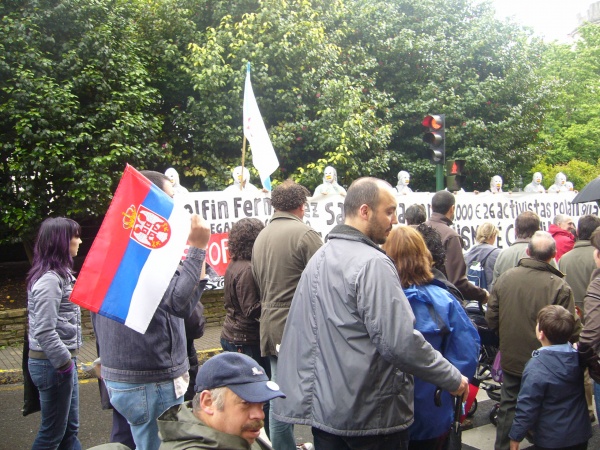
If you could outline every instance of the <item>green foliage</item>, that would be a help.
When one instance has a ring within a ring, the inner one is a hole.
[[[198,149],[191,152],[189,165],[206,167],[209,173],[208,187],[222,188],[229,178],[229,168],[239,164],[242,135],[241,123],[243,90],[246,62],[252,62],[252,83],[264,119],[282,166],[274,178],[285,178],[291,175],[299,181],[312,187],[320,183],[323,167],[329,163],[337,167],[341,183],[347,184],[366,170],[375,170],[385,162],[379,161],[389,142],[392,127],[384,121],[386,108],[391,102],[391,96],[374,89],[374,81],[365,73],[377,64],[361,50],[352,49],[352,54],[345,54],[326,27],[329,20],[342,18],[348,13],[341,2],[332,2],[317,8],[309,2],[277,1],[263,1],[258,11],[243,15],[237,22],[233,16],[225,16],[217,27],[206,29],[202,44],[191,44],[191,56],[185,59],[185,64],[193,80],[196,94],[189,116],[197,120],[194,140]],[[221,165],[207,158],[204,148],[218,149]]]
[[[253,63],[252,81],[259,104],[281,163],[279,178],[290,175],[312,189],[320,183],[323,167],[329,164],[336,166],[341,184],[347,185],[358,176],[370,175],[393,179],[400,169],[411,171],[414,188],[431,190],[434,186],[434,169],[424,155],[421,120],[427,113],[445,113],[447,118],[447,150],[449,157],[462,157],[471,162],[468,187],[486,187],[490,176],[500,172],[508,181],[518,176],[520,167],[533,164],[538,153],[528,145],[535,140],[550,95],[532,69],[540,62],[541,43],[532,41],[514,25],[498,22],[489,7],[462,0],[431,1],[396,0],[391,2],[355,0],[318,2],[304,1],[263,0],[255,11],[239,17],[225,16],[219,24],[206,30],[202,43],[191,45],[192,53],[184,62],[195,82],[194,110],[189,113],[198,120],[196,142],[201,142],[190,156],[190,164],[207,166],[202,146],[220,150],[220,158],[228,167],[238,163],[241,137],[241,90],[246,60]],[[207,173],[213,180],[226,171],[216,166]],[[432,16],[432,10],[445,12]]]
[[[127,162],[141,168],[160,159],[159,147],[155,141],[161,124],[155,113],[159,93],[149,86],[144,49],[136,39],[137,31],[127,2],[110,2],[63,0],[59,1],[13,2],[0,23],[0,146],[2,205],[0,240],[30,237],[43,219],[49,216],[66,215],[79,220],[104,215],[116,183]]]
[[[491,175],[500,174],[509,186],[548,152],[548,163],[567,163],[574,155],[591,164],[597,162],[597,136],[584,137],[588,115],[597,110],[598,38],[594,30],[584,32],[584,38],[575,50],[559,46],[544,46],[514,24],[496,20],[489,4],[467,0],[239,0],[15,0],[0,4],[0,178],[2,182],[0,241],[28,237],[47,215],[68,215],[79,220],[103,215],[125,164],[160,170],[172,165],[182,174],[182,184],[193,190],[221,189],[230,183],[231,168],[240,164],[242,144],[242,106],[246,62],[251,62],[253,90],[281,164],[272,177],[275,183],[291,176],[311,189],[321,183],[324,166],[335,166],[340,184],[347,186],[358,176],[372,175],[395,182],[398,170],[409,170],[413,189],[434,190],[434,168],[426,157],[427,147],[422,141],[421,119],[428,113],[446,113],[448,158],[466,158],[467,189],[486,189]],[[246,163],[254,177],[251,148],[247,149]],[[553,120],[544,125],[548,110]],[[560,116],[563,103],[569,114]]]
[[[574,159],[565,164],[550,165],[546,160],[537,163],[531,170],[530,176],[537,172],[542,173],[543,179],[543,186],[547,189],[553,184],[556,174],[560,172],[565,174],[568,181],[572,182],[575,190],[580,190],[588,183],[597,177],[600,172],[600,159],[594,164],[584,161]]]
[[[558,45],[550,47],[545,55],[545,62],[543,72],[549,83],[553,84],[556,94],[556,99],[549,113],[540,136],[542,144],[547,150],[548,161],[552,164],[564,164],[574,158],[594,164],[600,156],[600,118],[598,114],[600,110],[600,25],[589,24],[579,30],[581,36],[573,47],[566,45]]]

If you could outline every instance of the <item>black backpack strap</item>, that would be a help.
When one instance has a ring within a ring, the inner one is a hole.
[[[485,263],[490,255],[498,248],[494,247],[495,248],[492,248],[490,252],[489,251],[480,263],[482,267],[486,264]]]

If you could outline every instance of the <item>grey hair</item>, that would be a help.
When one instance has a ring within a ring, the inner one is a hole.
[[[192,401],[192,409],[194,413],[198,412],[200,408],[200,393],[196,393],[193,398]]]
[[[211,395],[211,399],[217,410],[223,411],[225,403],[225,397],[226,387],[220,387],[218,388],[210,389],[209,392]],[[194,413],[200,410],[200,397],[201,393],[196,393],[192,400],[192,408]]]
[[[570,217],[564,214],[557,214],[554,219],[553,222],[553,224],[559,226],[559,225],[567,220]]]
[[[556,255],[556,244],[551,234],[545,231],[538,230],[534,233],[528,245],[529,255],[532,258],[541,261],[548,261]]]

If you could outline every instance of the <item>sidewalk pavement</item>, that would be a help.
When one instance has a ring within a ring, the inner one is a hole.
[[[18,346],[8,347],[0,349],[0,385],[20,383],[23,383],[22,364],[22,345]],[[213,355],[221,352],[220,338],[222,326],[206,326],[204,336],[199,339],[195,340],[195,346],[201,363]],[[91,363],[97,358],[96,345],[95,339],[86,339],[80,349],[78,360],[79,367],[78,371],[80,379],[91,378],[93,377],[81,369],[81,364]]]

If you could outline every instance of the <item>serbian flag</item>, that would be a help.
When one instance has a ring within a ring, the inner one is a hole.
[[[270,175],[279,167],[279,163],[257,104],[253,91],[250,78],[250,63],[248,63],[245,84],[243,108],[243,132],[249,143],[252,151],[253,159],[253,163],[259,174],[263,187],[271,192],[271,186]]]
[[[189,212],[132,167],[127,165],[99,231],[84,262],[71,295],[71,301],[89,310],[117,321],[143,334],[146,330],[177,268],[185,247],[190,228],[191,221]]]

